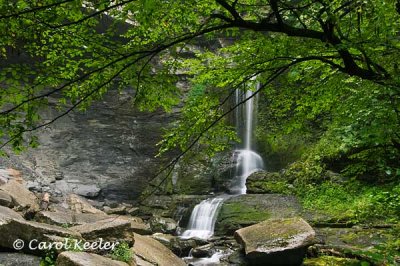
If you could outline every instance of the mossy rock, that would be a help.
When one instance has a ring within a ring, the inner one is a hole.
[[[226,203],[221,209],[219,216],[220,221],[217,225],[216,234],[227,234],[231,235],[239,228],[254,224],[269,218],[271,214],[266,210],[264,210],[238,202],[231,203]]]
[[[370,264],[366,262],[362,262],[358,260],[354,259],[342,258],[330,256],[320,256],[322,257],[306,259],[303,263],[304,266],[366,266],[370,265]]]
[[[287,218],[295,216],[301,212],[301,207],[295,197],[276,194],[249,194],[245,195],[240,195],[229,199],[224,202],[220,210],[215,227],[215,235],[232,235],[238,229],[255,224],[270,218]]]
[[[247,193],[250,194],[278,193],[281,194],[292,194],[294,188],[292,184],[290,184],[279,172],[273,172],[259,171],[252,174],[248,177],[246,181]]]

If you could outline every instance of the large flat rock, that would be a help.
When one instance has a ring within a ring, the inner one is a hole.
[[[104,212],[96,208],[90,204],[88,200],[75,194],[69,194],[67,197],[66,201],[70,210],[76,213],[81,213],[100,214],[105,214]]]
[[[65,251],[60,254],[57,258],[56,265],[59,266],[128,266],[128,264],[123,262],[114,260],[95,254],[83,252],[77,252]],[[137,265],[133,263],[129,266]]]
[[[13,205],[17,206],[24,207],[24,208],[29,207],[33,209],[38,210],[39,206],[38,205],[38,200],[36,196],[31,192],[27,189],[26,190],[25,186],[14,180],[10,180],[10,181],[0,187],[0,191],[6,192],[12,199]]]
[[[24,218],[18,213],[11,209],[6,207],[0,206],[0,220],[3,219],[11,219],[24,220]]]
[[[245,255],[252,265],[301,265],[303,258],[304,258],[307,247],[313,244],[315,240],[315,233],[311,226],[300,217],[293,217],[295,218],[279,219],[269,219],[260,223],[244,228],[240,229],[235,232],[235,238],[244,248]]]
[[[184,261],[178,257],[162,244],[154,239],[150,237],[142,236],[135,233],[135,242],[133,247],[134,255],[140,259],[137,261],[142,261],[141,265],[146,265],[179,266],[183,266],[187,264]]]
[[[22,241],[24,245],[20,250],[29,253],[38,254],[45,253],[45,251],[36,249],[30,249],[28,244],[32,241],[36,241],[33,244],[37,246],[36,243],[49,241],[49,236],[70,237],[80,239],[81,237],[80,233],[71,230],[56,226],[35,222],[25,220],[16,213],[11,210],[5,211],[3,206],[0,210],[0,247],[5,248],[14,249],[14,242],[18,239]]]
[[[129,241],[133,241],[133,232],[131,235],[131,223],[129,220],[116,217],[110,217],[110,218],[98,221],[94,223],[85,224],[72,227],[69,229],[79,232],[85,239],[90,240],[97,240],[101,238],[108,240],[115,240],[121,238],[123,238]]]
[[[64,212],[56,211],[58,212],[42,211],[37,213],[35,218],[40,222],[51,224],[60,225],[79,225],[87,223],[93,223],[102,220],[107,219],[108,215],[101,213],[77,213],[67,210]]]
[[[295,197],[291,196],[276,194],[252,194],[250,195],[240,195],[228,199],[223,203],[216,221],[215,232],[216,235],[232,235],[236,230],[247,226],[252,225],[270,218],[288,218],[298,216],[301,212],[301,206]]]

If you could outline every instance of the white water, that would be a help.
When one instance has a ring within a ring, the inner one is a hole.
[[[192,212],[189,222],[188,226],[188,230],[184,231],[181,237],[184,238],[190,238],[194,237],[202,239],[207,239],[213,235],[214,231],[215,223],[217,216],[217,212],[222,202],[228,197],[225,195],[218,197],[207,199],[196,205]]]
[[[230,189],[230,194],[246,194],[246,181],[247,177],[251,175],[252,173],[256,171],[264,168],[263,160],[260,155],[253,151],[244,149],[242,150],[235,150],[234,154],[237,158],[236,159],[237,163],[236,164],[235,176],[233,177]]]
[[[235,114],[235,119],[237,130],[243,141],[243,147],[239,147],[239,149],[235,150],[233,155],[236,160],[236,170],[229,189],[230,193],[235,195],[242,194],[246,194],[246,178],[252,173],[264,167],[262,157],[252,150],[252,137],[254,129],[255,119],[255,112],[254,112],[256,96],[251,97],[253,92],[248,90],[244,93],[238,90],[237,89],[235,96],[236,104],[248,98],[250,98],[241,107],[236,109]],[[225,200],[231,196],[224,195],[205,200],[196,205],[192,212],[188,226],[188,229],[180,236],[183,238],[190,238],[194,237],[202,239],[209,239],[214,233],[214,228],[218,213],[218,211],[224,200]],[[244,124],[244,129],[240,128],[242,124]]]

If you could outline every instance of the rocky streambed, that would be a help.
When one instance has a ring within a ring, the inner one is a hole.
[[[15,169],[3,169],[1,173],[0,186],[0,265],[162,265],[205,265],[254,265],[326,265],[378,265],[363,253],[387,240],[389,228],[380,228],[333,224],[314,213],[304,212],[295,197],[276,194],[258,194],[240,195],[229,199],[222,205],[216,225],[215,236],[207,240],[197,239],[183,239],[178,236],[187,222],[194,205],[208,196],[205,195],[153,195],[140,204],[121,203],[93,200],[69,192],[55,198],[47,192],[38,193],[27,188],[27,178]]]

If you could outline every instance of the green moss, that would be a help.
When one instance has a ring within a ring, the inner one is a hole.
[[[248,190],[251,191],[259,193],[269,193],[288,194],[292,194],[293,191],[291,187],[287,182],[283,181],[254,181],[248,186]]]
[[[330,256],[323,256],[316,258],[306,259],[303,264],[305,266],[368,266],[369,264],[370,263],[364,262],[363,262],[353,259],[341,258]]]
[[[238,202],[232,202],[223,204],[219,214],[218,221],[219,221],[216,225],[216,234],[233,234],[234,231],[245,226],[257,223],[265,220],[270,217],[270,213],[256,206],[251,206]]]

